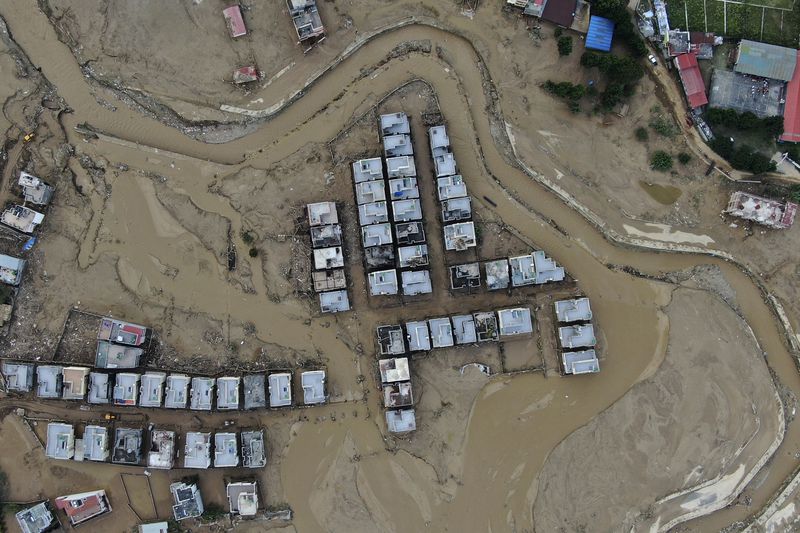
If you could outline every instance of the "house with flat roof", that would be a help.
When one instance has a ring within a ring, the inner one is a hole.
[[[227,467],[235,467],[239,465],[238,442],[236,433],[230,432],[219,432],[214,435],[214,468]]]
[[[390,433],[404,433],[416,430],[416,422],[414,409],[397,409],[395,410],[387,410],[385,415],[388,429]]]
[[[589,373],[596,373],[600,371],[599,363],[594,349],[580,351],[562,352],[562,361],[565,374],[579,375]]]
[[[398,246],[403,245],[407,245],[423,243],[426,241],[423,223],[416,221],[418,222],[399,223],[395,225],[395,233]]]
[[[386,197],[385,185],[383,180],[373,180],[356,184],[356,197],[358,205],[370,203],[385,201]]]
[[[306,371],[301,373],[301,385],[303,390],[304,404],[308,405],[325,403],[327,399],[325,392],[326,374],[324,370],[316,370],[312,371]]]
[[[184,482],[175,482],[170,485],[170,491],[173,497],[174,503],[172,507],[174,519],[178,521],[200,517],[204,511],[204,507],[202,497],[199,489],[196,484],[188,484]]]
[[[17,205],[13,205],[0,214],[0,223],[19,231],[28,234],[33,233],[38,225],[43,222],[44,218],[43,214],[26,207]]]
[[[401,155],[394,157],[388,157],[386,160],[387,173],[389,178],[394,178],[413,177],[417,175],[417,172],[413,155],[409,154],[410,155]]]
[[[292,21],[295,28],[298,39],[300,43],[321,38],[325,36],[325,31],[315,0],[287,0]]]
[[[534,265],[533,254],[514,257],[510,257],[508,261],[510,265],[512,286],[517,287],[525,286],[534,284],[536,279],[536,273]]]
[[[270,374],[268,378],[269,388],[269,400],[270,408],[292,406],[291,378],[291,374],[287,372]]]
[[[410,125],[409,120],[406,114],[401,112],[396,113],[385,114],[380,116],[380,126],[382,135],[385,136],[396,134],[410,134]]]
[[[387,203],[384,201],[380,202],[375,202],[367,204],[363,204],[358,207],[360,225],[363,226],[388,222],[389,218]]]
[[[84,430],[80,444],[76,443],[76,461],[78,458],[78,449],[81,449],[81,460],[85,460],[103,462],[107,460],[109,456],[109,443],[108,428],[96,425],[87,425]]]
[[[467,196],[467,188],[461,175],[452,175],[444,177],[439,177],[437,180],[438,197],[441,202],[450,199],[463,197]]]
[[[140,524],[138,527],[137,533],[168,533],[169,523],[165,521],[160,522],[153,522],[144,524]]]
[[[137,347],[125,346],[101,340],[97,345],[97,352],[94,365],[98,368],[111,368],[128,369],[135,368],[139,366],[141,356],[144,354],[144,349]]]
[[[122,321],[107,317],[105,317],[101,320],[97,338],[102,341],[108,341],[117,344],[122,344],[130,346],[141,346],[146,341],[147,328],[140,325]]]
[[[401,281],[403,294],[407,296],[412,296],[431,293],[432,288],[429,270],[417,270],[415,271],[405,271],[401,272]]]
[[[34,365],[27,363],[18,363],[10,361],[2,361],[2,371],[6,389],[8,391],[25,392],[29,392],[33,389],[34,373]]]
[[[200,432],[187,432],[184,449],[184,468],[190,468],[207,469],[211,464],[211,434]]]
[[[361,228],[362,236],[362,243],[364,248],[389,244],[393,242],[391,230],[391,224],[386,223],[364,226]]]
[[[550,282],[556,282],[563,281],[565,277],[565,270],[560,266],[551,258],[547,257],[544,251],[533,251],[534,266],[536,275],[535,280],[535,284],[542,284]]]
[[[472,344],[477,342],[477,337],[475,321],[472,315],[457,315],[450,317],[453,325],[453,332],[456,344]]]
[[[264,434],[263,430],[255,430],[251,431],[241,431],[242,447],[242,465],[247,468],[263,468],[266,464],[266,452],[264,440]]]
[[[226,492],[228,500],[230,513],[235,515],[246,516],[254,516],[258,513],[259,502],[257,486],[257,481],[243,482],[228,483],[226,487]]]
[[[405,324],[407,339],[410,352],[421,351],[427,351],[431,349],[431,343],[427,321],[412,321]]]
[[[400,178],[389,179],[389,196],[391,200],[398,200],[419,198],[419,191],[417,177],[400,177]]]
[[[75,453],[75,443],[74,426],[70,424],[56,422],[48,424],[47,429],[45,452],[48,458],[62,460],[68,460],[73,458]]]
[[[561,327],[558,330],[559,340],[562,348],[570,348],[591,347],[595,346],[596,342],[593,326],[590,323],[585,325],[573,325]]]
[[[496,314],[493,312],[478,312],[473,314],[474,323],[478,342],[493,341],[497,341],[499,338],[499,332]]]
[[[115,384],[113,390],[113,404],[118,405],[136,406],[137,401],[138,386],[140,375],[135,373],[118,373],[115,378]]]
[[[239,409],[240,393],[239,394],[240,377],[221,377],[216,379],[217,393],[217,410],[232,410]]]
[[[446,130],[446,126],[442,125],[438,125],[429,128],[428,132],[431,151],[434,156],[440,153],[449,151],[450,147],[450,141]]]
[[[734,216],[776,229],[786,229],[792,226],[799,205],[791,202],[783,203],[740,191],[736,191],[731,195],[726,212]]]
[[[442,222],[447,223],[456,222],[468,220],[472,219],[471,200],[468,196],[464,196],[464,197],[448,199],[442,202]]]
[[[203,377],[193,377],[191,381],[190,404],[190,409],[195,410],[211,410],[212,406],[214,388],[215,382],[213,378]]]
[[[62,398],[66,400],[82,400],[85,398],[87,389],[87,378],[91,369],[84,367],[64,367],[62,370]]]
[[[352,164],[354,182],[357,184],[368,181],[377,180],[383,180],[384,176],[382,159],[379,157],[364,159],[356,161]]]
[[[112,512],[111,506],[104,490],[98,490],[87,492],[74,494],[57,497],[54,502],[56,508],[64,511],[72,526],[76,526],[96,517]]]
[[[45,501],[17,512],[15,517],[22,533],[44,533],[56,527],[57,523],[50,509],[47,501]]]
[[[556,317],[559,322],[582,322],[592,320],[592,314],[589,299],[585,297],[568,300],[556,301],[554,305]]]
[[[319,202],[317,203],[312,203],[307,205],[307,209],[309,224],[311,227],[323,225],[339,224],[338,213],[335,202]]]
[[[339,268],[344,267],[343,247],[337,246],[336,247],[332,247],[313,250],[314,262],[314,266],[316,270],[321,270]]]
[[[450,285],[452,290],[470,289],[479,288],[481,284],[479,263],[475,262],[466,264],[454,265],[449,268],[450,276]]]
[[[421,204],[419,199],[409,199],[405,200],[392,201],[393,222],[405,222],[422,219],[422,211]]]
[[[165,408],[176,409],[181,409],[186,408],[189,397],[189,387],[191,380],[189,376],[178,374],[170,374],[166,379],[166,383],[164,405]]]
[[[383,142],[385,157],[388,159],[401,156],[413,156],[413,147],[410,135],[406,134],[396,134],[394,135],[384,136]]]
[[[25,260],[2,254],[0,254],[0,282],[12,286],[18,286],[22,280],[24,269],[26,264]]]
[[[393,246],[389,244],[385,245],[375,246],[369,247],[364,249],[364,261],[368,271],[373,270],[384,270],[396,267],[395,252]]]
[[[410,381],[402,382],[388,383],[382,385],[383,401],[385,407],[394,409],[413,405],[413,399],[412,386]]]
[[[485,262],[484,265],[487,287],[488,290],[498,290],[508,288],[510,282],[509,267],[509,263],[507,259],[503,258],[498,260]]]
[[[396,269],[389,269],[391,270],[386,270],[368,273],[368,282],[371,296],[390,295],[395,295],[398,291],[398,282]]]
[[[446,250],[462,251],[476,246],[476,235],[473,222],[463,222],[444,226],[443,232]]]
[[[315,292],[322,292],[332,290],[345,289],[347,285],[345,273],[344,269],[336,269],[332,270],[316,271],[312,272],[312,280]]]
[[[160,430],[155,429],[151,431],[150,446],[148,453],[147,467],[157,469],[170,469],[174,466],[175,448],[175,437],[176,435],[174,431]]]
[[[408,358],[403,357],[401,358],[392,358],[379,360],[379,370],[382,383],[391,383],[410,380],[410,372]]]
[[[266,397],[265,374],[249,374],[242,377],[243,387],[244,409],[248,410],[266,407]]]
[[[532,334],[533,330],[532,318],[530,309],[526,308],[512,308],[497,311],[498,318],[499,332],[501,336],[527,335]]]
[[[437,178],[454,175],[457,171],[457,165],[454,156],[450,151],[433,156],[434,161],[435,171]]]
[[[383,325],[376,328],[380,355],[400,355],[406,352],[404,337],[401,325]]]
[[[116,428],[114,438],[114,446],[112,452],[112,462],[118,464],[140,465],[142,460],[143,434],[143,429],[127,428]]]
[[[112,395],[111,390],[111,380],[109,374],[98,372],[90,372],[89,377],[88,399],[88,403],[93,404],[108,404],[111,400]]]
[[[433,348],[440,348],[449,347],[454,345],[453,330],[449,317],[443,317],[428,320],[432,345]]]
[[[36,384],[37,397],[42,398],[60,398],[62,387],[62,367],[53,365],[41,365],[36,367],[36,376],[37,386]]]
[[[142,407],[161,407],[163,395],[164,385],[167,375],[163,372],[157,372],[149,371],[141,376],[140,396],[139,405]]]
[[[324,248],[343,245],[341,227],[339,224],[332,224],[330,225],[310,227],[310,232],[312,243],[312,248]]]
[[[427,244],[419,244],[415,245],[399,247],[397,251],[398,259],[398,264],[400,268],[417,268],[429,265],[428,250]]]
[[[240,7],[238,4],[234,4],[223,9],[223,14],[229,33],[232,38],[236,38],[247,34],[247,30],[242,15]]]
[[[346,290],[338,290],[319,293],[320,308],[322,313],[334,313],[348,311],[350,308],[349,298]]]

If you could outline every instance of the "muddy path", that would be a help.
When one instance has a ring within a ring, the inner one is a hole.
[[[717,265],[734,289],[744,318],[750,324],[780,384],[800,396],[800,379],[780,325],[757,284],[731,262],[701,255],[660,253],[615,245],[579,212],[565,208],[564,201],[513,163],[513,153],[505,135],[499,102],[492,101],[492,85],[474,48],[459,35],[424,24],[408,25],[374,38],[320,79],[295,102],[247,137],[225,144],[204,144],[120,104],[115,112],[97,103],[97,88],[90,88],[68,48],[59,41],[51,26],[34,2],[2,2],[0,8],[13,36],[73,110],[61,116],[71,144],[86,145],[74,127],[85,122],[110,136],[91,141],[89,149],[121,161],[141,159],[143,151],[157,155],[144,162],[168,176],[177,174],[171,152],[192,160],[189,165],[213,165],[221,174],[233,174],[245,166],[266,168],[312,142],[323,143],[334,137],[349,120],[369,108],[380,97],[411,78],[422,78],[434,88],[450,129],[453,148],[476,202],[486,195],[497,205],[481,205],[495,212],[525,240],[544,249],[571,272],[597,304],[597,316],[606,332],[636,320],[638,334],[609,340],[609,360],[600,379],[589,387],[582,382],[526,376],[511,381],[503,397],[523,395],[531,386],[544,395],[581,397],[577,404],[555,404],[536,420],[548,427],[547,439],[536,438],[535,431],[528,429],[537,446],[523,454],[528,458],[518,484],[531,486],[550,450],[561,440],[623,395],[630,386],[647,375],[663,356],[665,327],[655,304],[664,298],[663,290],[650,282],[605,267],[620,264],[652,276],[705,264]],[[503,500],[507,492],[480,485],[484,479],[478,459],[483,454],[514,453],[515,443],[496,444],[487,439],[489,416],[482,416],[492,409],[479,399],[464,453],[476,463],[463,477],[472,481],[458,492],[442,520],[469,523],[471,505],[486,492]],[[714,529],[742,519],[764,505],[798,464],[794,457],[800,438],[800,423],[789,421],[786,438],[751,494],[753,506],[728,508],[696,524],[699,529]],[[248,303],[236,302],[243,318],[259,307],[259,331],[268,338],[284,335],[288,343],[295,334],[280,318],[286,309],[263,307],[263,301],[254,299]],[[231,208],[208,194],[209,173],[198,171],[194,184],[184,178],[182,184],[189,196],[214,205],[241,226]],[[432,54],[414,52],[402,58],[387,59],[395,49],[411,41],[429,41]],[[520,492],[512,496],[514,508],[529,506],[531,495]],[[334,341],[331,332],[318,338],[319,346]],[[504,501],[491,502],[491,509],[502,509]],[[650,314],[641,314],[641,307],[649,307]]]

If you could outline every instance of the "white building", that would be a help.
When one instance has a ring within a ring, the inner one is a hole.
[[[441,317],[428,320],[432,344],[433,348],[440,348],[449,347],[454,345],[453,330],[449,317]]]
[[[353,173],[355,184],[376,180],[381,180],[384,178],[382,158],[377,157],[374,158],[358,160],[352,164]]]
[[[214,440],[214,468],[227,467],[235,467],[239,465],[238,444],[236,433],[228,432],[215,433]]]
[[[414,431],[416,427],[415,411],[412,409],[399,409],[395,410],[387,410],[385,415],[389,432],[394,433],[404,433]]]
[[[61,423],[49,423],[47,427],[47,435],[45,451],[47,457],[53,459],[66,460],[73,459],[75,452],[75,445],[74,428],[71,424]]]
[[[269,383],[269,397],[270,407],[283,407],[292,405],[291,380],[291,373],[276,373],[269,375],[268,379]]]
[[[190,409],[195,410],[203,410],[210,411],[212,407],[214,386],[214,379],[205,377],[193,377],[191,382],[190,405]]]
[[[155,372],[149,371],[142,375],[141,380],[139,405],[142,407],[161,407],[163,396],[164,385],[167,375],[163,372]]]
[[[211,464],[211,434],[199,432],[187,432],[184,450],[184,468],[192,468],[207,469]]]
[[[307,405],[325,403],[327,400],[325,393],[326,372],[322,370],[306,371],[301,374],[301,385],[303,389],[304,397],[304,403]]]
[[[396,269],[389,269],[391,270],[386,270],[368,273],[368,282],[370,290],[370,295],[374,296],[385,295],[394,295],[398,293],[398,282]]]
[[[308,217],[310,226],[316,226],[334,224],[339,223],[337,208],[335,202],[319,202],[306,205],[307,207]]]

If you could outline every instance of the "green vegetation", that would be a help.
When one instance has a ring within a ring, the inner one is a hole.
[[[259,254],[259,252],[257,248],[253,247],[251,247],[248,252],[250,257],[253,258],[257,257]]]
[[[667,138],[672,138],[678,134],[679,130],[674,121],[670,117],[660,114],[658,114],[650,121],[649,126],[660,135]]]
[[[714,151],[730,162],[733,167],[737,169],[751,172],[755,174],[774,171],[776,167],[775,163],[770,158],[755,151],[749,146],[745,144],[735,147],[734,143],[729,137],[715,137],[709,144]]]
[[[556,27],[554,31],[554,37],[558,39],[560,37],[563,35],[563,28],[561,27]]]
[[[596,0],[591,7],[592,15],[596,15],[607,18],[615,22],[615,38],[620,41],[625,43],[632,55],[637,58],[641,58],[647,55],[647,48],[632,20],[632,18],[627,8],[628,4],[625,0]]]
[[[243,242],[246,244],[250,245],[251,244],[255,241],[255,237],[253,233],[249,231],[242,231],[241,237]]]
[[[580,99],[584,97],[586,93],[586,88],[582,85],[569,82],[554,82],[548,79],[542,86],[546,91],[553,95],[566,100],[571,111],[576,112],[580,111]]]
[[[216,521],[222,518],[228,514],[226,510],[218,504],[212,503],[207,503],[204,507],[204,511],[200,518],[202,522],[208,523]]]
[[[691,160],[691,155],[686,152],[680,152],[677,157],[679,162],[683,165],[684,165],[688,164]]]
[[[655,170],[662,171],[666,171],[672,169],[673,163],[672,156],[668,153],[662,150],[660,150],[653,153],[651,157],[651,168]]]
[[[571,36],[562,36],[558,38],[557,43],[558,51],[560,56],[568,56],[572,53],[573,47],[573,42]]]
[[[788,198],[790,201],[795,202],[800,202],[800,185],[792,185],[789,189]]]
[[[637,139],[641,142],[645,142],[648,141],[649,137],[648,130],[644,127],[640,127],[635,130],[635,135]]]
[[[0,304],[6,304],[11,302],[11,298],[13,293],[12,287],[0,283]]]
[[[594,52],[585,52],[581,58],[581,64],[587,68],[597,67],[606,77],[606,89],[602,94],[600,100],[600,108],[609,110],[634,93],[636,85],[644,73],[642,67],[638,61],[628,56],[619,56],[611,54],[602,54]]]
[[[760,118],[751,112],[746,112],[740,113],[734,110],[730,109],[709,108],[704,114],[705,121],[711,126],[722,126],[739,131],[753,131],[762,134],[770,139],[774,139],[781,135],[783,131],[783,118],[779,116]]]

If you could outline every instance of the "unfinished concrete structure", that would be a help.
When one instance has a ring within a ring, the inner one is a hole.
[[[555,314],[558,321],[567,323],[574,322],[583,322],[591,320],[593,315],[591,309],[589,299],[585,297],[581,298],[558,301],[554,303]]]
[[[380,246],[375,246],[364,249],[364,260],[368,271],[369,270],[383,270],[395,267],[395,255],[394,248],[390,245],[382,245]]]
[[[195,410],[201,410],[210,411],[212,407],[214,386],[215,382],[214,379],[205,377],[193,377],[191,381],[190,404],[190,409]]]
[[[62,367],[54,365],[41,365],[36,367],[36,396],[40,398],[58,398],[61,396],[62,384]]]
[[[304,396],[304,404],[311,405],[324,403],[328,400],[325,392],[326,374],[324,370],[317,370],[313,371],[306,371],[301,374],[301,384]]]
[[[400,355],[406,352],[404,337],[401,325],[382,325],[377,328],[377,336],[379,347],[379,351],[381,355]]]
[[[335,202],[318,202],[318,203],[307,204],[308,219],[310,227],[334,224],[339,224],[338,212]]]
[[[574,351],[562,353],[562,361],[564,373],[567,374],[577,375],[589,373],[596,373],[600,371],[599,363],[594,348],[588,350]]]
[[[140,465],[142,458],[143,434],[142,429],[128,428],[118,428],[115,430],[114,445],[112,452],[112,462],[118,464]]]
[[[382,385],[383,401],[385,407],[395,409],[401,407],[413,406],[413,397],[412,386],[410,381],[402,382],[388,383]]]
[[[89,377],[88,400],[89,404],[107,404],[111,401],[112,393],[111,380],[109,374],[98,372],[90,372]]]
[[[349,298],[346,290],[338,290],[319,293],[320,308],[322,313],[334,313],[348,311],[350,308]]]
[[[476,246],[477,243],[475,230],[473,222],[462,222],[444,226],[443,231],[446,250],[459,251],[463,251]]]
[[[392,244],[393,241],[390,223],[384,223],[380,224],[377,224],[365,226],[361,228],[362,236],[362,244],[364,248]]]
[[[163,396],[164,384],[166,380],[166,373],[162,372],[155,372],[149,371],[142,375],[141,380],[139,405],[142,407],[161,407]]]
[[[470,220],[472,218],[471,199],[465,196],[465,197],[447,199],[441,203],[442,208],[441,211],[442,221],[445,223],[451,223]]]
[[[510,282],[509,267],[509,263],[507,259],[503,258],[495,261],[489,261],[484,264],[485,273],[487,288],[489,290],[493,290],[508,289]]]
[[[433,348],[440,348],[449,347],[454,345],[453,330],[449,317],[441,317],[441,318],[428,319],[431,340]]]
[[[248,410],[266,407],[266,399],[265,374],[251,374],[245,375],[242,379],[243,385],[244,409]]]
[[[507,336],[524,335],[530,335],[533,331],[532,316],[529,308],[514,308],[510,309],[497,310],[499,332],[501,337]]]
[[[189,397],[189,387],[191,380],[189,376],[178,374],[172,374],[167,377],[166,382],[164,407],[172,409],[181,409],[186,408]]]
[[[18,363],[10,361],[2,361],[2,370],[6,391],[25,392],[29,392],[33,389],[34,375],[34,365],[26,363]]]
[[[386,270],[368,273],[368,283],[371,296],[390,295],[394,295],[398,293],[398,282],[396,269],[389,269],[391,270]]]
[[[219,432],[214,435],[214,468],[227,467],[235,467],[239,465],[238,444],[236,433],[230,432]]]
[[[204,511],[204,507],[201,494],[196,484],[188,484],[184,482],[177,482],[171,484],[169,488],[172,494],[174,503],[172,507],[174,519],[177,521],[200,517]]]
[[[399,247],[397,252],[399,268],[417,268],[429,265],[428,248],[426,244],[419,244],[415,245]]]
[[[222,410],[232,410],[239,409],[240,397],[239,387],[240,381],[240,377],[221,377],[216,379],[217,395],[217,409]]]
[[[269,375],[269,399],[270,407],[284,407],[292,405],[291,380],[291,373],[283,372],[285,373],[275,373]]]
[[[427,351],[431,349],[431,343],[427,321],[412,321],[405,324],[409,350],[410,352],[421,351]]]
[[[332,225],[316,226],[310,228],[310,232],[313,248],[325,248],[335,246],[341,246],[343,241],[341,227],[339,224],[330,224]]]
[[[395,233],[398,246],[403,245],[408,245],[424,243],[426,240],[423,224],[417,221],[418,222],[399,223],[395,225]]]
[[[316,4],[316,0],[287,0],[288,7],[297,36],[300,43],[316,40],[324,38],[325,30]]]
[[[255,430],[251,431],[241,431],[242,459],[242,466],[249,468],[263,468],[266,464],[266,451],[264,439],[264,434],[263,430]]]
[[[176,436],[174,431],[161,430],[153,429],[150,434],[150,447],[148,452],[147,465],[149,468],[162,469],[170,469],[174,466],[175,448],[175,438]]]
[[[53,529],[57,524],[54,516],[50,509],[47,501],[45,501],[19,511],[14,515],[22,533],[44,533]]]
[[[115,378],[115,384],[113,390],[113,402],[115,405],[128,406],[134,406],[137,402],[138,392],[139,374],[133,373],[118,373]]]
[[[472,344],[477,342],[477,335],[475,321],[472,315],[457,315],[450,317],[453,325],[453,332],[456,344]]]
[[[786,229],[792,226],[798,207],[796,203],[788,202],[784,203],[754,195],[738,190],[731,195],[726,212],[731,215],[775,229]]]
[[[85,460],[103,462],[107,460],[109,456],[109,443],[108,428],[102,426],[92,425],[87,425],[84,430],[82,438],[76,441],[76,451],[75,460]]]
[[[473,314],[474,323],[478,342],[493,341],[497,341],[499,338],[499,331],[496,314],[492,312],[478,312]]]
[[[256,481],[244,482],[228,483],[226,487],[226,492],[228,500],[230,513],[235,515],[246,516],[255,516],[258,510],[259,504],[257,485]]]
[[[414,409],[397,409],[395,410],[387,410],[385,415],[388,429],[390,433],[404,433],[416,430],[416,421]]]
[[[211,434],[200,432],[187,432],[185,437],[184,456],[184,468],[207,469],[211,464]]]
[[[372,158],[355,161],[352,165],[354,181],[357,184],[368,181],[375,180],[384,180],[383,164],[380,157]]]
[[[47,427],[45,453],[48,458],[62,460],[68,460],[73,458],[75,453],[75,444],[74,425],[57,422],[55,423],[49,423]]]
[[[479,263],[475,262],[458,265],[454,265],[449,268],[450,278],[450,286],[452,290],[466,290],[479,288],[481,284],[480,271]]]
[[[393,358],[380,360],[378,365],[382,383],[391,383],[403,381],[408,381],[410,378],[410,372],[408,358],[403,357],[401,358]]]

